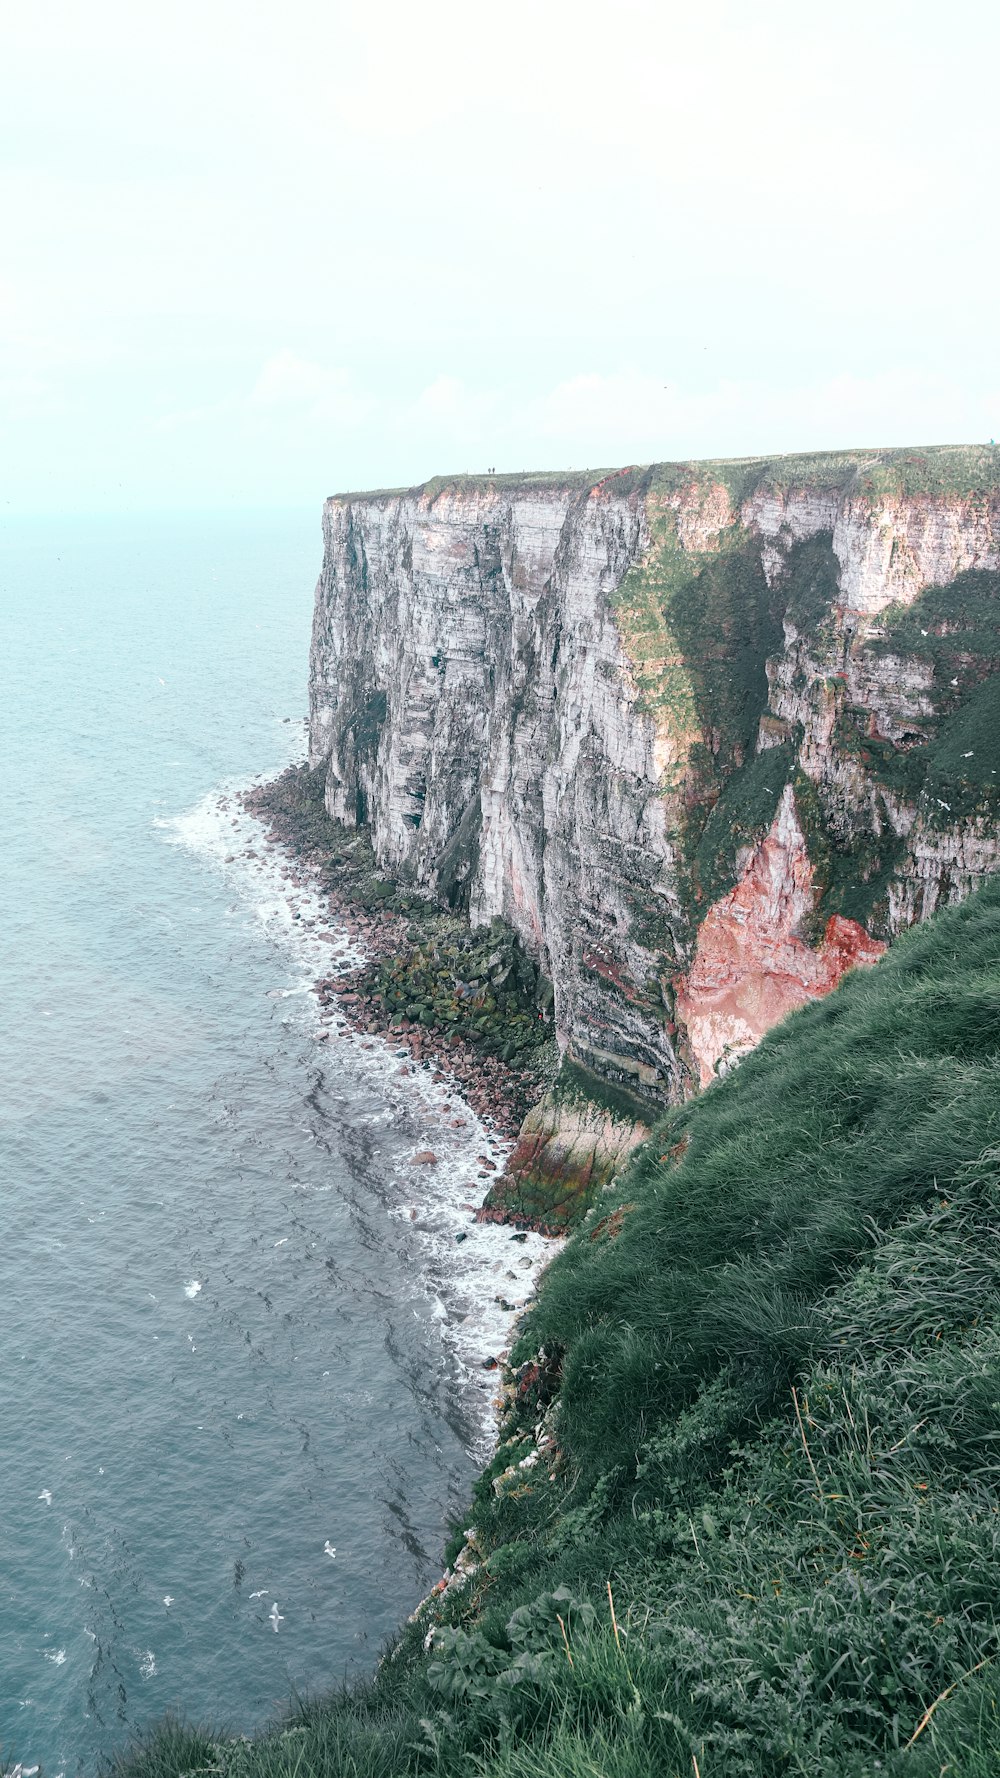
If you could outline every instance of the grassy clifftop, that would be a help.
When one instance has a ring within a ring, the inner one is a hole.
[[[493,490],[509,495],[521,492],[587,491],[610,474],[621,473],[604,469],[521,471],[507,473],[476,473],[462,472],[436,476],[421,484],[384,489],[340,492],[328,497],[339,502],[376,502],[399,497],[422,498],[432,501],[443,492],[473,494]]]
[[[443,491],[473,493],[493,489],[509,494],[524,490],[587,490],[605,482],[611,492],[669,492],[695,481],[722,483],[736,502],[765,486],[786,490],[800,487],[856,491],[859,495],[972,494],[1000,485],[1000,446],[980,444],[918,447],[860,448],[836,452],[795,453],[768,457],[716,459],[562,471],[523,471],[493,474],[464,472],[437,476],[424,483],[406,487],[340,492],[329,497],[339,501],[377,501],[400,496],[434,498]]]
[[[994,1608],[1000,1581],[1000,887],[992,885],[902,939],[882,962],[776,1028],[735,1074],[668,1117],[552,1266],[515,1351],[506,1423],[469,1515],[463,1582],[430,1603],[368,1689],[306,1707],[283,1729],[250,1745],[168,1730],[124,1764],[131,1778],[169,1778],[204,1769],[232,1778],[466,1778],[736,1778],[982,1775],[998,1770],[1000,1645]]]

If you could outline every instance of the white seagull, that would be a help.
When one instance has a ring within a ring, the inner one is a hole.
[[[284,1621],[283,1615],[279,1613],[277,1602],[273,1602],[269,1616],[269,1620],[277,1634],[280,1622]]]

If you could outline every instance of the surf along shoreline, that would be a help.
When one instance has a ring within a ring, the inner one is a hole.
[[[534,1007],[502,993],[499,1020],[494,994],[465,995],[460,1026],[428,1044],[423,1023],[395,1015],[377,995],[381,972],[403,970],[407,996],[431,953],[462,951],[461,972],[449,958],[446,981],[484,966],[498,977],[517,959],[513,934],[490,927],[471,934],[464,919],[436,908],[376,870],[368,836],[331,821],[323,804],[323,773],[309,770],[300,758],[273,776],[228,784],[173,824],[173,838],[242,880],[248,869],[254,911],[279,945],[292,944],[299,984],[271,995],[305,994],[313,1012],[308,1029],[321,1079],[343,1060],[343,1089],[349,1093],[351,1078],[383,1103],[410,1152],[388,1154],[378,1190],[391,1220],[412,1224],[421,1275],[444,1346],[471,1387],[469,1449],[481,1461],[493,1449],[497,1427],[496,1377],[517,1334],[517,1318],[530,1306],[560,1230],[542,1231],[490,1213],[480,1201],[505,1174],[524,1102],[532,1103],[558,1057],[550,1026]],[[516,1062],[481,1050],[484,1036],[494,1051],[516,1039]]]
[[[550,1021],[551,992],[508,928],[497,922],[476,932],[466,917],[423,898],[378,870],[366,830],[348,829],[328,816],[324,800],[324,771],[299,762],[233,797],[261,828],[267,843],[316,894],[332,927],[347,937],[360,961],[352,965],[341,958],[335,971],[315,982],[317,1001],[369,1044],[386,1043],[408,1050],[414,1064],[432,1069],[431,1082],[452,1092],[511,1151],[526,1114],[552,1083],[560,1062]],[[493,1299],[510,1317],[502,1344],[482,1362],[482,1369],[498,1373],[492,1401],[490,1451],[501,1423],[525,1390],[536,1386],[537,1363],[512,1373],[508,1358],[548,1260],[533,1266],[528,1298],[516,1304],[499,1295]],[[443,1597],[467,1586],[481,1564],[475,1529],[470,1526],[450,1539],[444,1572],[406,1620],[422,1626]],[[509,1224],[512,1242],[528,1242],[529,1234],[547,1237],[553,1253],[567,1232],[470,1201],[462,1206],[472,1221]],[[478,1155],[478,1184],[487,1191],[501,1173],[489,1155]],[[412,1157],[433,1166],[438,1156],[427,1150]],[[332,1034],[328,1026],[315,1032],[325,1043]]]
[[[503,922],[473,929],[464,913],[442,907],[378,869],[366,829],[350,829],[328,816],[323,799],[324,770],[294,763],[271,779],[240,792],[236,799],[293,867],[304,872],[325,905],[330,919],[361,951],[362,961],[319,977],[314,988],[322,1009],[331,1009],[359,1035],[405,1048],[415,1064],[431,1067],[433,1083],[451,1087],[500,1140],[513,1146],[527,1111],[535,1105],[555,1076],[559,1060],[550,1019],[551,995],[537,969]],[[468,1209],[480,1219],[505,1220],[513,1230],[555,1237],[564,1232],[527,1217],[505,1217],[470,1203]],[[486,1187],[500,1174],[495,1160],[477,1156],[478,1182]]]
[[[407,1050],[414,1067],[430,1070],[430,1082],[455,1095],[457,1111],[464,1105],[497,1140],[497,1155],[512,1151],[525,1116],[551,1084],[560,1066],[546,982],[501,921],[476,931],[464,915],[438,905],[379,871],[366,830],[348,829],[328,816],[324,801],[324,769],[293,762],[275,776],[232,793],[232,799],[256,824],[266,845],[296,884],[311,889],[330,928],[312,936],[337,938],[336,964],[313,984],[318,1003],[371,1048],[386,1045],[394,1062]],[[566,1231],[469,1201],[461,1206],[472,1223],[507,1223],[513,1243],[545,1236],[549,1253],[520,1261],[530,1267],[528,1296],[516,1303],[499,1294],[492,1299],[509,1318],[500,1342],[481,1363],[482,1371],[493,1372],[487,1440],[478,1453],[485,1463],[495,1449],[498,1428],[525,1391],[537,1387],[537,1363],[512,1372],[508,1359],[549,1258],[562,1244]],[[471,1526],[453,1533],[444,1551],[444,1572],[405,1620],[423,1629],[444,1598],[466,1587],[481,1565],[475,1529]],[[470,1196],[484,1195],[501,1173],[496,1160],[480,1153]],[[336,1038],[336,1026],[321,1026],[313,1036],[325,1045]],[[433,1168],[439,1157],[428,1149],[412,1158]],[[340,941],[346,938],[355,962],[345,957]]]
[[[391,1222],[411,1226],[417,1271],[443,1346],[471,1391],[462,1410],[470,1413],[467,1447],[479,1460],[493,1447],[497,1427],[496,1374],[515,1336],[514,1320],[534,1299],[540,1274],[553,1254],[552,1240],[538,1230],[490,1213],[481,1201],[507,1173],[519,1107],[502,1123],[497,1114],[506,1106],[493,1082],[502,1074],[487,1056],[472,1087],[486,1114],[481,1116],[446,1052],[440,1069],[426,1046],[412,1045],[380,1002],[381,1017],[369,1017],[359,997],[341,1004],[365,970],[396,969],[392,922],[381,916],[402,912],[410,898],[372,868],[367,835],[342,831],[324,812],[321,776],[294,762],[277,775],[221,785],[186,814],[162,822],[172,843],[181,844],[230,877],[273,943],[293,959],[293,984],[271,989],[268,999],[295,998],[300,1016],[292,1020],[314,1053],[310,1092],[328,1082],[336,1096],[370,1095],[391,1135],[371,1190]],[[465,941],[463,969],[495,941],[492,928],[476,936],[424,903],[434,945],[444,936]],[[500,1021],[522,1037],[528,1023],[522,1015]],[[534,1068],[521,1066],[521,1088],[527,1097]],[[373,959],[376,944],[387,954]]]

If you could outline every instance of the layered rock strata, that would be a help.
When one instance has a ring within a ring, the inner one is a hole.
[[[829,990],[851,964],[871,961],[900,929],[965,894],[1000,864],[1000,450],[973,448],[661,466],[589,476],[454,479],[404,491],[335,497],[327,502],[311,661],[311,756],[327,768],[327,808],[345,823],[369,822],[379,862],[430,895],[468,909],[473,923],[507,919],[551,980],[559,1045],[589,1069],[653,1103],[676,1100],[740,1054],[790,1008]]]

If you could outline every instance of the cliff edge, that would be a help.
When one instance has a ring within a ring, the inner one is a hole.
[[[328,812],[347,824],[369,823],[378,861],[395,875],[483,922],[505,918],[551,980],[559,1046],[575,1063],[653,1107],[679,1101],[745,1054],[786,1011],[831,989],[850,965],[874,960],[892,937],[997,872],[1000,853],[1000,448],[953,447],[650,466],[584,475],[440,479],[410,490],[337,496],[327,501],[311,656],[311,761],[325,765]]]

